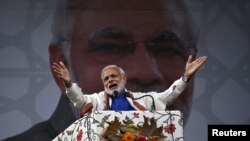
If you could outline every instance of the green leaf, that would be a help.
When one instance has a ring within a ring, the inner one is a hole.
[[[68,135],[71,135],[75,132],[72,130],[70,131],[66,131]]]
[[[59,136],[58,139],[57,137],[58,141],[62,141],[62,140]]]
[[[163,137],[164,137],[162,133],[163,129],[163,126],[159,126],[161,127],[157,128],[156,120],[153,118],[150,119],[150,125],[149,122],[148,118],[144,116],[144,123],[142,127],[140,128],[141,130],[141,135],[145,136],[150,137],[156,136],[160,138]]]
[[[102,135],[105,137],[106,137],[112,141],[119,141],[123,138],[122,137],[117,135],[117,133],[121,126],[121,124],[116,116],[115,119],[113,122],[107,122],[109,125]]]

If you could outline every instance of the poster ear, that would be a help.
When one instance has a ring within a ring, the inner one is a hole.
[[[65,96],[65,87],[62,79],[58,77],[57,76],[53,70],[52,66],[53,62],[59,63],[61,60],[67,67],[67,60],[66,60],[62,49],[59,44],[55,43],[51,43],[49,46],[49,51],[50,59],[49,57],[50,68],[54,79],[56,83],[60,89],[63,95],[64,94]]]

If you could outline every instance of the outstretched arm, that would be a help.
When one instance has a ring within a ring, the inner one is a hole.
[[[180,79],[176,80],[167,90],[161,93],[158,94],[160,95],[153,95],[154,97],[157,96],[161,98],[157,98],[165,101],[163,101],[163,105],[168,104],[166,105],[171,105],[182,92],[183,92],[187,85],[188,84],[184,82],[188,82],[188,81],[195,73],[206,61],[208,58],[207,56],[203,56],[198,58],[199,59],[193,60],[191,54],[186,62],[185,71],[183,75],[182,80]],[[162,104],[160,102],[156,102],[156,105]]]
[[[62,78],[62,79],[64,82],[66,87],[69,87],[67,88],[71,87],[72,84],[69,71],[68,70],[64,63],[60,61],[59,64],[55,62],[54,62],[52,66],[53,70],[57,75],[57,77]]]
[[[201,66],[205,63],[208,58],[209,57],[205,56],[200,57],[193,61],[193,58],[191,54],[188,59],[185,67],[185,71],[183,77],[186,77],[187,80],[189,80]]]
[[[76,107],[80,108],[85,105],[86,102],[91,101],[87,99],[87,96],[84,97],[84,95],[81,90],[78,86],[78,85],[72,83],[70,76],[69,70],[67,68],[64,63],[60,61],[59,63],[53,62],[52,69],[53,67],[53,71],[58,75],[56,76],[60,78],[64,81],[66,88],[67,86],[66,93],[66,94],[71,101],[74,105]]]

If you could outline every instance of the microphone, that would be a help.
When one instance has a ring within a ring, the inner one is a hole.
[[[156,110],[155,106],[155,102],[152,95],[144,95],[140,97],[134,98],[135,97],[130,97],[130,96],[128,92],[125,92],[126,97],[129,97],[133,100],[137,100],[145,97],[150,97],[152,100],[152,111],[155,111]]]
[[[113,97],[116,97],[118,95],[118,91],[114,91],[112,95],[109,96]]]
[[[118,94],[117,90],[116,92],[115,90],[113,93],[113,96],[117,96]]]

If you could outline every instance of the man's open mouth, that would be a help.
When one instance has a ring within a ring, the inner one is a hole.
[[[115,83],[109,85],[109,89],[114,89],[119,85]]]

